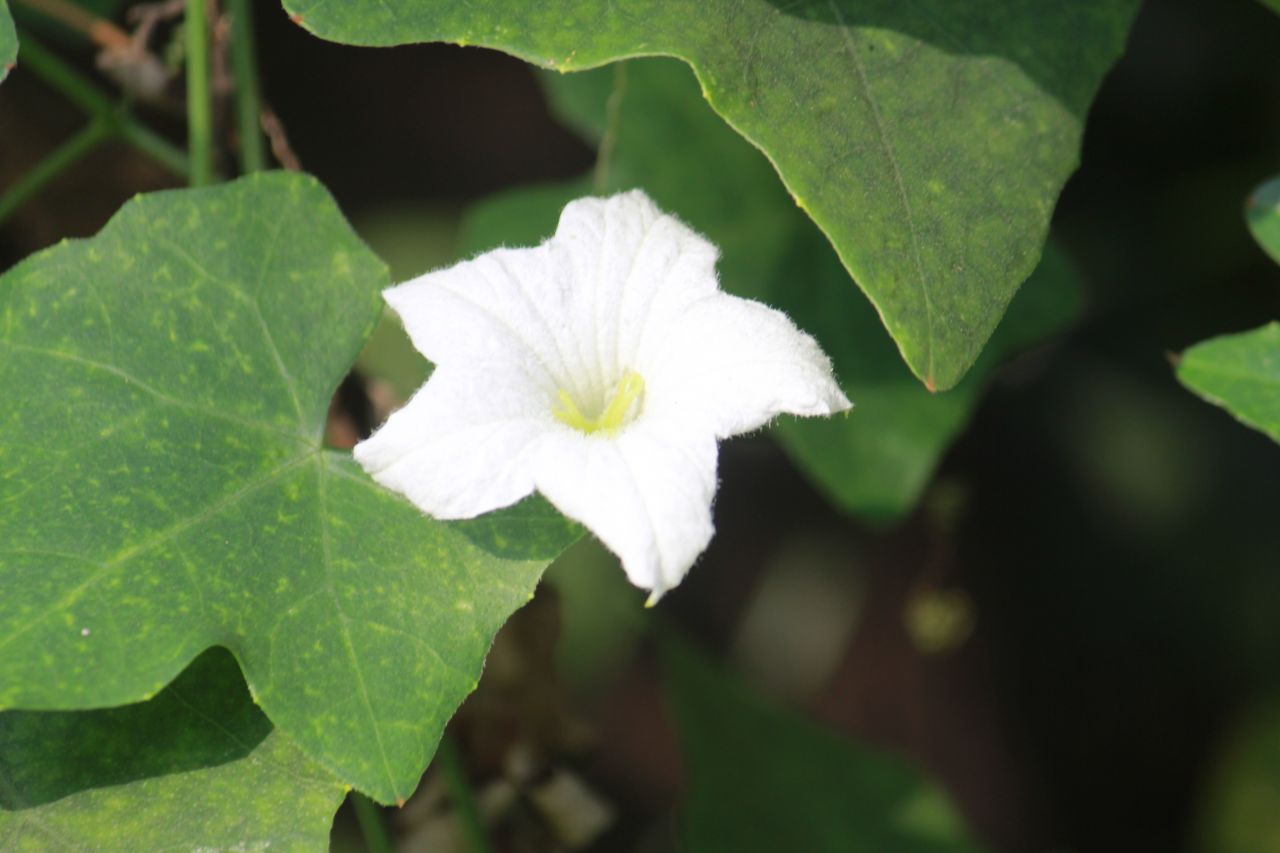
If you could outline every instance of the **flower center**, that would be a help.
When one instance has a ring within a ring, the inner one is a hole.
[[[559,391],[557,404],[552,410],[555,417],[563,423],[588,435],[601,432],[611,436],[628,423],[638,414],[644,389],[644,381],[640,374],[628,369],[614,387],[600,410],[592,415],[585,414],[571,395],[563,389]]]

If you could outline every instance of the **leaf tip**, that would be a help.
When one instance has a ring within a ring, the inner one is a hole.
[[[938,389],[935,379],[932,375],[928,375],[924,379],[925,388],[931,393],[937,393]]]

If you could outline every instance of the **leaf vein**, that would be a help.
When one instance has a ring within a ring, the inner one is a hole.
[[[189,529],[216,515],[253,492],[267,485],[287,471],[316,456],[316,451],[312,450],[279,466],[267,474],[246,484],[231,494],[220,499],[200,512],[174,524],[145,541],[126,548],[105,563],[82,557],[87,562],[96,565],[97,569],[63,595],[59,600],[19,628],[0,640],[0,649],[5,647],[54,614],[73,604],[83,593],[129,560],[169,541]]]
[[[888,137],[886,128],[855,42],[841,10],[835,0],[826,0],[840,28],[860,86],[867,101],[881,147],[891,167],[892,176],[906,217],[912,251],[912,255],[924,301],[927,335],[925,343],[926,361],[926,379],[931,383],[934,372],[934,318],[930,288],[923,265],[918,230],[897,157]]]
[[[296,441],[304,438],[296,432],[282,429],[260,421],[255,421],[232,414],[213,407],[174,397],[121,368],[83,356],[51,349],[0,340],[0,344],[11,349],[78,364],[110,374],[168,404],[252,429],[270,432]]]
[[[341,626],[341,634],[344,644],[375,739],[388,783],[399,793],[396,783],[396,777],[391,768],[382,735],[360,664],[352,641],[348,618],[343,609],[334,584],[329,526],[327,519],[330,511],[328,497],[328,468],[322,455],[317,467],[318,479],[317,501],[321,532],[322,559],[328,590]]]

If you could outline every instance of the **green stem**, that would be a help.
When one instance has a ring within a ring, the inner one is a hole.
[[[101,130],[114,132],[180,176],[186,177],[189,172],[188,158],[181,150],[128,114],[106,93],[24,31],[21,37],[23,68],[29,70],[91,114],[102,126]],[[52,160],[60,152],[54,152],[45,161]],[[70,165],[71,161],[64,161],[63,166]]]
[[[169,169],[177,175],[185,178],[189,177],[190,169],[187,153],[129,115],[119,115],[118,135]]]
[[[114,110],[114,102],[112,98],[33,38],[24,30],[21,40],[21,63],[24,68],[31,71],[90,114],[101,115]]]
[[[447,733],[442,739],[436,753],[448,792],[463,828],[471,853],[492,853],[492,848],[478,810],[472,789],[455,742]]]
[[[260,129],[260,113],[259,90],[254,31],[250,0],[230,0],[231,30],[231,58],[235,82],[235,98],[241,171],[247,173],[263,170],[267,166],[263,136]]]
[[[190,164],[190,186],[203,186],[213,182],[212,100],[210,78],[209,31],[206,0],[186,0],[185,18],[188,137],[188,149]]]
[[[111,119],[98,117],[67,141],[50,153],[25,174],[0,197],[0,224],[4,221],[27,200],[62,172],[112,135],[113,129]]]
[[[182,151],[131,116],[107,93],[24,31],[21,38],[23,68],[31,72],[80,107],[92,117],[91,123],[46,156],[0,197],[0,221],[4,221],[33,195],[102,142],[118,136],[152,157],[175,173],[185,177],[189,171],[187,157]]]
[[[365,796],[353,790],[350,797],[367,849],[371,853],[393,853],[394,849],[386,829],[382,812],[378,805]]]

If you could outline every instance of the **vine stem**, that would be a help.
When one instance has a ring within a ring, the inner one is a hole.
[[[265,148],[261,126],[261,112],[253,19],[250,0],[230,0],[229,7],[231,22],[231,58],[235,84],[235,100],[241,172],[246,173],[263,170],[266,166]]]
[[[393,853],[394,848],[388,835],[381,810],[378,805],[367,797],[353,790],[350,796],[367,850],[371,853]]]
[[[109,129],[154,158],[180,176],[186,177],[190,171],[187,157],[181,150],[130,115],[115,103],[112,98],[24,31],[22,38],[22,67],[32,72],[95,118],[106,122]]]
[[[194,187],[207,185],[213,182],[212,98],[210,83],[209,26],[207,0],[186,0],[185,20],[188,139],[188,150],[190,166],[189,184]]]
[[[106,94],[24,31],[21,40],[20,66],[34,73],[89,114],[98,115],[113,111],[115,107],[114,101]]]
[[[447,734],[442,739],[436,753],[448,792],[463,828],[471,853],[492,853],[492,848],[478,810],[475,798],[458,749],[455,740]]]
[[[181,150],[132,117],[94,84],[24,31],[22,38],[22,67],[34,74],[89,114],[91,122],[40,161],[0,197],[0,221],[4,220],[42,188],[98,145],[113,138],[121,138],[143,151],[177,174],[186,177],[189,171],[187,157]]]
[[[49,154],[28,171],[0,197],[0,222],[4,221],[17,209],[65,169],[80,159],[112,135],[111,121],[100,117],[93,121]]]

